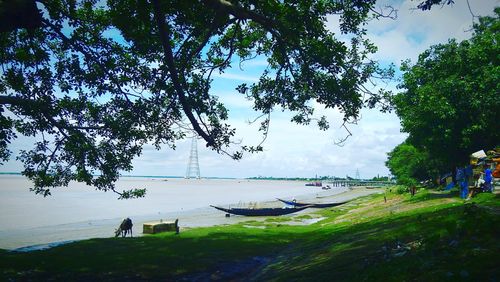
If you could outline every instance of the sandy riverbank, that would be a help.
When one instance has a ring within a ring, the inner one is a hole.
[[[54,243],[93,238],[111,237],[121,218],[127,216],[132,217],[134,224],[134,236],[142,235],[142,223],[150,221],[179,219],[179,225],[183,228],[229,224],[248,220],[248,217],[234,216],[226,218],[222,212],[209,207],[210,204],[225,206],[246,205],[250,202],[256,202],[261,206],[272,206],[279,207],[284,205],[274,200],[277,197],[288,199],[296,198],[300,202],[337,202],[344,201],[380,191],[379,189],[356,188],[351,190],[340,187],[325,191],[318,187],[305,187],[303,182],[287,181],[210,180],[160,179],[125,179],[119,184],[123,187],[131,187],[138,184],[146,185],[149,193],[145,199],[128,201],[117,201],[116,196],[110,193],[103,193],[90,190],[86,187],[74,186],[53,198],[44,199],[30,193],[20,192],[18,187],[26,184],[23,178],[11,179],[2,178],[0,182],[12,184],[0,189],[1,199],[0,221],[2,228],[0,232],[0,249],[14,249],[28,246],[47,247]],[[313,210],[306,210],[299,213],[307,213]]]

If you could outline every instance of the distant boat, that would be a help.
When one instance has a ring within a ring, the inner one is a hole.
[[[310,183],[306,183],[305,186],[311,186],[318,187],[322,187],[322,182],[312,182]]]
[[[366,189],[369,189],[382,188],[382,186],[365,186]]]
[[[277,200],[278,200],[288,205],[296,207],[305,207],[303,206],[314,208],[324,208],[338,206],[346,203],[348,202],[330,203],[316,203],[318,204],[310,203],[301,203],[292,201],[288,201],[277,198]]]
[[[294,213],[305,209],[310,206],[304,206],[292,208],[258,208],[254,209],[244,208],[228,208],[228,209],[211,205],[213,208],[229,213],[237,215],[250,216],[276,216]]]

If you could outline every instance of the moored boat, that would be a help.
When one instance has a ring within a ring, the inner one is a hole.
[[[321,187],[322,187],[322,182],[309,182],[311,183],[306,183],[305,186]]]
[[[229,213],[237,215],[250,216],[276,216],[289,214],[297,212],[305,209],[310,206],[304,206],[292,208],[257,208],[253,209],[245,208],[224,208],[211,205],[213,208]]]
[[[276,199],[288,205],[296,207],[303,207],[305,206],[313,208],[324,208],[338,206],[346,203],[348,202],[329,203],[301,203],[293,201],[288,201],[281,199],[278,198]]]

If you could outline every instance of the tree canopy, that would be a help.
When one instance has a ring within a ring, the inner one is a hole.
[[[399,184],[410,186],[418,184],[419,181],[423,181],[433,179],[438,173],[435,167],[435,163],[429,156],[427,152],[419,150],[410,144],[402,143],[394,148],[392,151],[388,153],[388,159],[385,165],[390,169],[391,174],[395,176]]]
[[[443,165],[439,168],[443,171],[448,171],[456,166],[465,164],[468,160],[470,154],[478,150],[492,148],[500,143],[500,84],[500,49],[499,45],[500,37],[500,8],[495,8],[495,17],[484,17],[479,19],[479,23],[474,25],[474,33],[471,39],[460,42],[451,39],[447,44],[433,46],[420,55],[417,62],[413,65],[409,62],[405,62],[402,66],[403,76],[402,82],[399,87],[404,91],[394,97],[394,103],[397,115],[401,118],[402,131],[409,133],[407,143],[429,154],[430,158]]]
[[[357,118],[363,105],[374,106],[381,96],[367,90],[364,85],[370,80],[391,75],[390,71],[383,70],[368,56],[377,50],[365,37],[363,26],[372,15],[375,1],[331,1],[309,0],[281,1],[234,1],[220,0],[180,1],[139,0],[77,1],[68,0],[38,1],[23,0],[24,5],[8,6],[8,1],[0,3],[1,24],[0,43],[0,158],[5,162],[10,156],[9,145],[18,135],[33,136],[39,139],[32,150],[22,152],[20,158],[25,167],[23,174],[34,181],[34,192],[49,196],[51,187],[64,186],[71,181],[80,181],[104,191],[113,190],[123,198],[142,196],[145,190],[117,191],[114,184],[121,172],[132,170],[132,159],[140,155],[145,143],[174,148],[177,141],[193,133],[201,137],[209,148],[229,155],[235,159],[241,158],[243,153],[263,150],[260,144],[236,146],[233,142],[235,130],[228,122],[228,110],[210,90],[214,72],[225,72],[234,65],[257,57],[266,59],[267,66],[256,83],[239,85],[235,91],[253,101],[253,109],[261,115],[261,131],[266,136],[271,113],[278,108],[296,113],[292,121],[302,125],[316,120],[320,129],[327,129],[329,125],[325,117],[315,117],[312,102],[316,101],[328,108],[338,108],[343,114],[343,123]],[[350,40],[344,41],[326,27],[326,16],[339,15],[341,32],[349,35]]]

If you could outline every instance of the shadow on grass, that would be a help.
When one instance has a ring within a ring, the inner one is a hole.
[[[227,227],[218,231],[200,229],[178,235],[169,234],[157,236],[148,236],[132,238],[125,238],[95,239],[77,242],[47,250],[28,253],[0,252],[0,280],[44,280],[48,278],[58,280],[72,280],[76,277],[94,280],[136,280],[177,279],[193,273],[197,273],[208,278],[214,273],[218,272],[220,277],[226,277],[248,271],[248,267],[255,268],[277,252],[287,247],[290,242],[300,239],[304,235],[296,232],[279,231],[269,232],[262,230],[242,230],[235,227]],[[229,267],[233,262],[234,268]],[[247,267],[241,266],[247,263]]]
[[[423,192],[420,192],[416,194],[416,195],[405,200],[405,202],[415,203],[427,201],[432,200],[449,198],[447,199],[459,199],[459,191],[455,190],[447,191],[427,190],[423,190]]]
[[[277,281],[300,280],[376,281],[405,281],[409,280],[432,281],[460,279],[480,281],[488,280],[497,281],[500,272],[496,266],[496,259],[500,249],[497,242],[500,220],[486,211],[474,205],[463,205],[436,210],[423,210],[357,225],[329,234],[325,229],[322,235],[315,238],[323,240],[323,244],[305,244],[286,256],[286,260],[271,265],[258,277],[258,281],[279,277]]]

